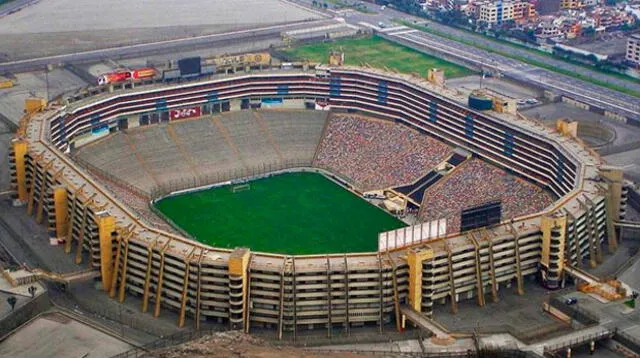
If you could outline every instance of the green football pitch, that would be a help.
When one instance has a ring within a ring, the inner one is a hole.
[[[285,254],[318,254],[377,251],[378,232],[404,227],[404,223],[362,199],[320,174],[310,173],[289,173],[251,181],[249,190],[233,192],[233,185],[216,188],[169,197],[156,202],[155,206],[176,225],[200,241],[212,246],[226,248],[247,247],[255,251]]]
[[[330,51],[341,49],[345,55],[345,64],[358,66],[365,63],[378,68],[388,68],[402,73],[413,74],[418,74],[422,77],[426,77],[428,69],[435,68],[443,69],[447,78],[461,77],[470,75],[474,72],[461,66],[420,52],[377,36],[370,37],[340,39],[333,42],[329,42],[306,44],[286,49],[282,51],[293,59],[315,62],[326,63]]]

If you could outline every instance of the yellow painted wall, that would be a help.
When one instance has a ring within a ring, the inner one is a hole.
[[[96,224],[98,228],[100,246],[101,262],[100,264],[103,287],[105,291],[109,292],[111,287],[113,270],[114,269],[112,245],[112,234],[116,229],[114,217],[107,214],[103,214],[96,217]]]
[[[428,248],[419,248],[408,251],[407,260],[409,267],[409,305],[418,312],[421,312],[422,292],[422,270],[423,262],[433,258],[433,250]]]
[[[28,144],[25,140],[15,140],[12,142],[14,153],[15,153],[16,169],[17,187],[18,199],[22,201],[27,201],[26,173],[25,160],[25,155],[27,154]]]

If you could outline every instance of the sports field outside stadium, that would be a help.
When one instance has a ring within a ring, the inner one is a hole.
[[[175,224],[199,241],[212,246],[226,248],[247,247],[255,251],[285,254],[322,254],[356,252],[371,252],[377,250],[378,233],[406,226],[403,222],[371,204],[320,174],[300,172],[283,174],[251,181],[249,190],[233,192],[234,185],[226,186],[169,197],[155,203],[156,208]]]
[[[405,74],[418,74],[422,77],[426,77],[429,68],[438,68],[443,69],[447,78],[463,77],[473,74],[473,71],[457,64],[428,55],[413,49],[387,40],[377,36],[353,38],[341,39],[331,42],[314,43],[291,47],[283,50],[284,53],[293,59],[313,62],[326,63],[328,54],[332,50],[343,50],[345,57],[345,64],[358,66],[364,64],[379,68],[388,68]]]

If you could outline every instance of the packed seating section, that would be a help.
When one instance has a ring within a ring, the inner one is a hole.
[[[349,181],[357,188],[364,191],[381,189],[413,183],[451,155],[451,148],[439,141],[406,126],[387,121],[348,114],[341,114],[332,116],[329,122],[314,162],[315,166],[328,169],[339,174]]]
[[[443,218],[447,218],[447,233],[460,232],[460,214],[463,209],[471,208],[499,199],[502,203],[502,219],[514,218],[522,215],[541,211],[553,203],[553,197],[541,188],[486,162],[479,159],[472,159],[463,164],[426,191],[422,203],[420,214],[421,220],[430,221]]]

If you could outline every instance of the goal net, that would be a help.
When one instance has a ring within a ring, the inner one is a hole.
[[[236,193],[244,191],[250,190],[250,184],[246,183],[248,184],[242,184],[233,186],[231,189],[232,193]]]

